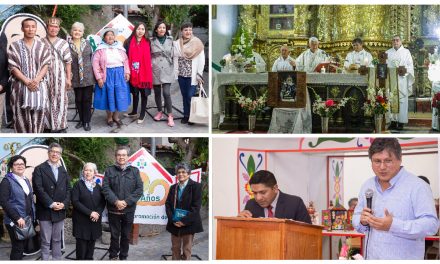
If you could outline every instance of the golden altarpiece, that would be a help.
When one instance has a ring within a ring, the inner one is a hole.
[[[410,49],[414,61],[415,79],[413,90],[414,98],[431,96],[431,84],[427,77],[427,63],[428,54],[434,46],[439,45],[436,29],[440,27],[440,5],[433,5],[329,5],[244,5],[239,7],[239,18],[245,30],[254,36],[254,50],[260,54],[266,62],[267,70],[270,71],[274,61],[280,56],[280,46],[287,44],[291,51],[291,56],[295,58],[308,48],[308,38],[315,35],[320,41],[320,48],[333,57],[342,59],[342,63],[348,53],[352,51],[351,41],[358,36],[364,40],[364,48],[372,54],[373,58],[377,58],[379,53],[391,48],[391,40],[394,35],[401,35],[404,46]],[[338,97],[334,88],[328,87],[327,92],[321,89],[320,96],[324,98],[332,97],[329,93],[333,89],[334,97]],[[343,94],[350,96],[365,96],[365,92],[357,92],[360,94]],[[333,132],[370,132],[365,130],[348,131],[348,130]],[[267,116],[260,121],[268,123],[269,120]],[[320,122],[315,115],[313,123]],[[365,91],[365,87],[359,87],[358,91]],[[265,129],[265,125],[261,123],[260,128]],[[339,87],[344,93],[344,87]],[[314,128],[314,132],[320,132]],[[360,102],[357,108],[361,107]]]

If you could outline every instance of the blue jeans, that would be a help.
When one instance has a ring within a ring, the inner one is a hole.
[[[190,112],[191,99],[195,93],[196,91],[197,86],[195,85],[191,85],[191,77],[186,77],[178,76],[178,79],[179,85],[183,100],[183,104],[184,116],[185,118],[189,118]]]

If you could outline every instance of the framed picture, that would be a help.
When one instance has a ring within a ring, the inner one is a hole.
[[[377,67],[377,74],[376,72],[377,78],[382,79],[386,79],[387,77],[387,64],[378,64]]]
[[[306,72],[287,71],[285,72],[269,72],[268,85],[268,105],[272,107],[291,108],[304,108],[306,105]]]

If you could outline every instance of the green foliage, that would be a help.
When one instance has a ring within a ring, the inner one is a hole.
[[[115,143],[118,145],[128,145],[130,140],[128,139],[130,138],[125,137],[121,137],[119,138],[114,138]]]
[[[43,141],[43,144],[49,145],[50,143],[55,142],[59,143],[63,148],[63,159],[69,174],[72,178],[78,178],[85,162],[92,162],[96,164],[98,168],[98,171],[102,172],[109,165],[113,163],[113,159],[108,157],[108,149],[114,148],[115,144],[113,138],[87,137],[89,138],[48,138]]]
[[[201,182],[202,186],[202,205],[206,207],[209,203],[209,179],[208,175],[209,175],[208,169],[209,151],[209,138],[188,138],[187,140],[188,144],[195,144],[195,150],[191,158],[191,168],[202,168],[203,173],[202,174],[202,178]],[[179,155],[176,161],[176,163],[183,161],[186,153],[184,149],[177,144],[174,144],[173,148]]]
[[[191,19],[191,17],[189,13],[191,6],[189,5],[162,5],[164,6],[160,6],[160,13],[162,18],[166,21],[172,25],[172,34],[175,38],[180,29],[180,25],[184,22],[192,20]]]
[[[71,25],[75,22],[80,20],[81,15],[90,11],[91,7],[86,5],[58,5],[57,10],[55,16],[62,19],[61,27],[66,29],[70,29]],[[22,11],[37,15],[45,21],[52,16],[55,6],[53,5],[28,5]]]
[[[194,27],[201,27],[208,28],[209,24],[209,18],[208,20],[209,12],[209,6],[207,5],[195,5],[190,7],[189,14],[191,17],[191,23],[192,21]]]

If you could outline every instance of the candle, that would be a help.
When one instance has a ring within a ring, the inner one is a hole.
[[[368,58],[364,58],[364,65],[368,67],[369,63],[369,62]]]

